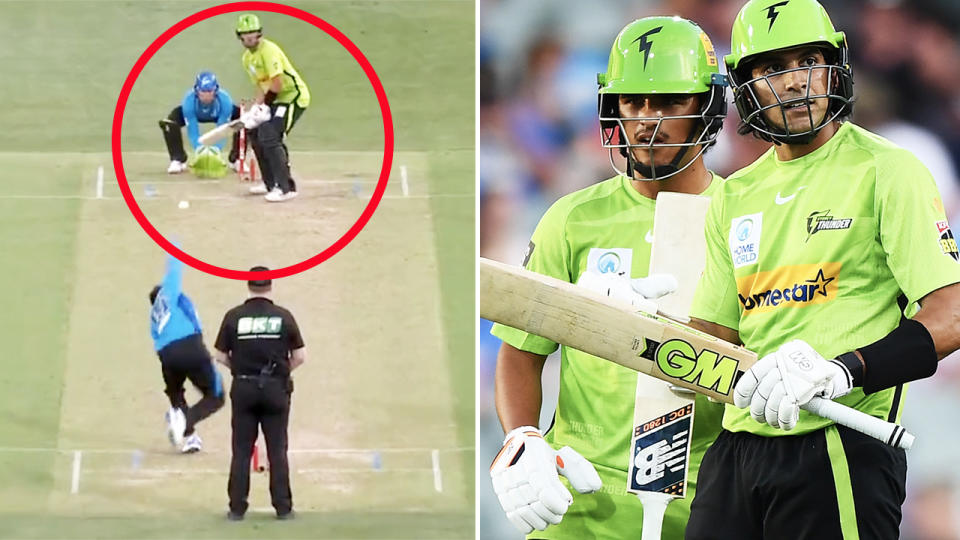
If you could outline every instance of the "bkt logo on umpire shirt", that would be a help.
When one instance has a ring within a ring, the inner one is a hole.
[[[238,320],[237,329],[238,339],[279,339],[282,326],[282,318],[278,316],[262,317],[243,317]]]

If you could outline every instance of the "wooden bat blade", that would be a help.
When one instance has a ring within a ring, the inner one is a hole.
[[[638,312],[631,306],[585,290],[570,283],[501,263],[481,258],[479,272],[480,315],[486,319],[529,332],[685,388],[710,396],[720,401],[732,403],[732,388],[742,372],[756,361],[756,355],[750,351],[662,317]]]
[[[662,525],[662,515],[671,499],[686,497],[692,434],[694,425],[694,394],[674,392],[666,382],[638,374],[627,490],[637,495],[644,506],[643,539],[659,539]],[[702,196],[661,191],[657,196],[649,274],[666,273],[675,276],[679,286],[677,290],[656,300],[661,312],[680,318],[687,318],[696,286],[705,265],[705,241],[703,233],[704,222],[710,199]]]
[[[202,145],[207,146],[217,142],[231,134],[233,130],[238,129],[242,124],[241,120],[237,119],[220,125],[201,135],[198,140]]]
[[[688,317],[694,293],[706,263],[706,246],[704,234],[705,218],[711,199],[705,196],[671,192],[660,192],[657,197],[655,211],[653,235],[654,239],[651,255],[649,274],[666,273],[675,276],[680,285],[677,291],[656,300],[661,312],[676,317],[684,318]]]

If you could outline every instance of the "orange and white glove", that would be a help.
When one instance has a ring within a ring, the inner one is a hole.
[[[572,496],[559,479],[560,474],[566,477],[574,489],[581,493],[588,493],[600,489],[602,482],[592,464],[567,445],[556,452],[545,442],[539,429],[529,426],[523,426],[510,431],[505,438],[503,446],[491,465],[490,474],[500,503],[508,518],[518,530],[525,534],[538,530],[545,530],[549,525],[559,523],[572,502]]]

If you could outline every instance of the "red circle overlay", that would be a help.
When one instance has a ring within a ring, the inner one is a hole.
[[[113,161],[120,190],[129,209],[145,232],[163,249],[183,262],[196,269],[216,276],[238,280],[273,279],[291,276],[309,269],[330,258],[351,242],[369,221],[381,200],[385,191],[392,165],[394,149],[394,134],[392,117],[387,97],[380,80],[372,66],[360,50],[343,34],[333,26],[320,18],[308,12],[282,4],[250,1],[230,3],[206,9],[189,16],[172,26],[158,37],[137,60],[125,81],[118,98],[113,120],[111,141]],[[384,155],[378,182],[369,202],[355,223],[335,242],[317,255],[293,265],[264,272],[253,272],[228,269],[206,263],[185,253],[162,236],[144,215],[132,193],[123,167],[121,138],[123,114],[133,85],[147,63],[160,48],[180,32],[194,24],[214,16],[239,11],[264,11],[285,14],[309,23],[331,36],[350,53],[363,70],[373,87],[381,110],[384,132]]]

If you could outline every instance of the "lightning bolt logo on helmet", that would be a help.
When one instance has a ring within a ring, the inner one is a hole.
[[[770,22],[768,26],[768,33],[772,28],[772,26],[779,14],[776,8],[784,6],[788,3],[789,0],[787,0],[771,5],[767,7],[767,17]]]
[[[638,51],[644,54],[644,69],[646,69],[647,61],[652,45],[652,41],[648,40],[647,37],[660,32],[664,26],[659,26],[644,33],[633,41],[635,43],[639,40]]]

